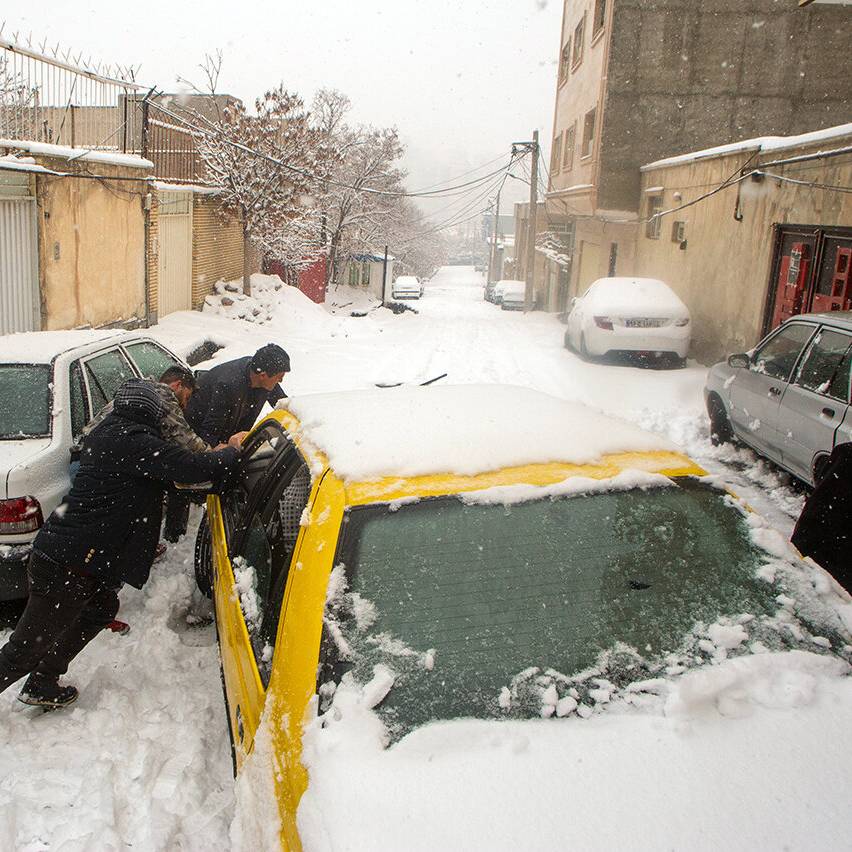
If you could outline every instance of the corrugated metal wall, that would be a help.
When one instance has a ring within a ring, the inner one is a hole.
[[[8,184],[0,195],[0,334],[40,330],[40,309],[38,285],[38,267],[35,199],[26,195],[26,186],[12,188]],[[15,198],[15,192],[21,193]]]

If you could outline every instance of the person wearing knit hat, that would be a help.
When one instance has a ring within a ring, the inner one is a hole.
[[[289,354],[276,343],[268,343],[256,351],[253,355],[222,363],[200,376],[197,390],[187,406],[187,421],[196,434],[213,446],[227,441],[232,435],[250,430],[265,404],[274,406],[286,396],[279,384],[291,368]]]
[[[84,438],[79,467],[68,494],[41,527],[34,541],[28,569],[29,597],[25,609],[7,644],[0,649],[0,692],[28,674],[19,701],[51,708],[67,705],[77,699],[77,688],[58,682],[76,655],[115,618],[119,604],[117,591],[125,582],[140,589],[147,581],[159,537],[164,491],[170,482],[199,483],[218,480],[237,462],[238,450],[232,447],[206,452],[192,452],[162,437],[160,426],[167,409],[152,383],[132,378],[118,388],[112,412]]]

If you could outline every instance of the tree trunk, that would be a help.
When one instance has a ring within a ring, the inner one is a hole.
[[[244,247],[243,270],[243,291],[245,295],[251,296],[251,284],[250,277],[251,273],[250,252],[251,247],[248,232],[245,228],[243,234]]]

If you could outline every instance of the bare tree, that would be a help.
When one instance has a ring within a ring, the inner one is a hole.
[[[327,138],[312,122],[301,98],[280,85],[256,101],[254,114],[249,114],[242,102],[233,100],[221,107],[216,100],[216,119],[195,112],[192,119],[203,131],[197,138],[197,149],[204,166],[204,183],[219,189],[225,210],[237,216],[242,224],[244,241],[243,291],[250,293],[250,246],[254,244],[288,264],[297,266],[314,260],[323,249],[320,217],[311,198],[329,169]],[[207,58],[202,68],[210,95],[215,95],[221,66],[221,54]]]

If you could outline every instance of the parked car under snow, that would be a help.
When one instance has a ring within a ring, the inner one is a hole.
[[[691,334],[689,310],[675,293],[663,282],[655,279],[628,277],[612,277],[595,280],[582,297],[573,298],[564,339],[565,346],[573,349],[585,357],[597,357],[621,353],[638,353],[659,358],[675,358],[682,364],[688,352]]]
[[[418,299],[422,297],[423,293],[423,287],[419,279],[415,276],[400,276],[392,283],[392,297],[395,299]]]
[[[0,337],[0,601],[27,597],[26,565],[34,537],[45,519],[57,506],[69,489],[70,448],[85,426],[113,397],[124,380],[139,376],[157,378],[171,365],[185,365],[161,344],[140,333],[117,331],[65,331],[22,333]]]
[[[852,311],[795,316],[775,329],[749,352],[734,355],[710,369],[704,392],[714,443],[737,439],[768,458],[807,484],[814,485],[818,480],[831,452],[837,444],[852,441],[852,399],[850,386],[852,369]]]

